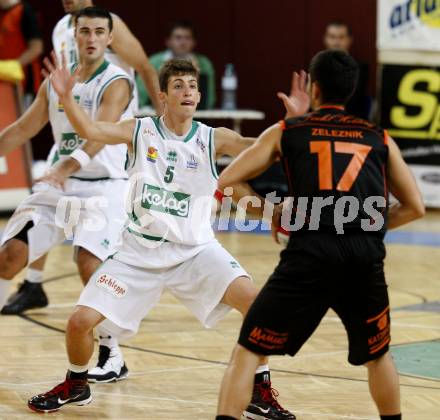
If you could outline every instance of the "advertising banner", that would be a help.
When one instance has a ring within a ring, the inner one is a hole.
[[[387,129],[401,149],[405,160],[409,163],[424,197],[425,205],[432,207],[440,207],[440,67],[419,66],[382,64],[380,106],[381,126]]]

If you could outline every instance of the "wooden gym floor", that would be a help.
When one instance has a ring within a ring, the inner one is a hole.
[[[91,385],[94,401],[86,407],[67,407],[52,416],[57,419],[214,419],[219,384],[240,326],[241,316],[233,311],[213,330],[205,330],[180,303],[166,293],[158,305],[143,322],[138,336],[124,343],[123,350],[130,373],[129,379],[117,383]],[[401,373],[401,385],[404,418],[410,420],[439,420],[440,415],[440,212],[431,211],[424,219],[390,234],[388,238],[386,270],[392,306],[392,349]],[[27,409],[26,401],[31,396],[48,390],[62,380],[67,366],[63,330],[81,290],[80,281],[73,263],[71,246],[63,245],[51,251],[45,273],[45,286],[51,305],[45,309],[29,311],[25,316],[0,316],[0,419],[30,419],[39,416]],[[295,358],[273,357],[271,363],[273,385],[280,393],[280,403],[296,413],[299,420],[352,419],[378,419],[375,407],[369,397],[365,367],[351,367],[347,361],[347,343],[344,328],[334,313],[329,312],[316,332]],[[268,235],[248,233],[219,233],[218,238],[253,276],[257,285],[261,288],[277,262],[280,249]],[[14,286],[23,279],[21,274],[14,282]],[[0,232],[4,225],[4,219],[0,224]]]

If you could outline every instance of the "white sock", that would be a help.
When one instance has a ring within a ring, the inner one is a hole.
[[[258,366],[257,371],[256,369],[256,374],[257,374],[270,371],[269,366],[270,365],[266,364],[264,365]]]
[[[105,328],[106,327],[101,324],[96,327],[96,328],[99,338],[99,345],[103,345],[110,348],[118,347],[118,342],[117,338],[114,337],[110,331]]]
[[[25,277],[30,283],[42,283],[43,279],[43,272],[44,271],[35,269],[29,268],[27,269],[27,273]]]
[[[87,371],[88,369],[88,365],[83,366],[71,364],[69,364],[69,369],[71,372],[78,373],[82,373]]]
[[[7,300],[9,295],[9,291],[11,283],[11,280],[8,280],[0,278],[0,310],[2,309],[5,304]]]

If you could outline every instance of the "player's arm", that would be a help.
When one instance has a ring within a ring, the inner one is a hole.
[[[257,214],[262,217],[265,204],[265,200],[254,191],[246,181],[259,175],[269,168],[277,159],[280,154],[280,141],[282,134],[282,129],[278,123],[265,130],[251,146],[246,148],[229,166],[224,169],[220,176],[218,183],[218,189],[222,192],[228,187],[232,187],[233,191],[232,199],[238,203],[241,199],[248,196],[252,196],[257,198],[257,205],[247,208],[252,212]]]
[[[398,202],[390,206],[388,213],[388,228],[392,229],[424,216],[425,209],[421,194],[418,188],[414,178],[408,166],[403,159],[399,149],[394,140],[388,137],[389,152],[387,173],[388,187],[390,192],[397,198]]]
[[[80,137],[85,138],[90,141],[108,144],[120,144],[124,143],[130,145],[135,125],[135,119],[118,122],[119,123],[93,121],[81,108],[76,102],[72,95],[72,90],[77,80],[80,68],[79,65],[71,75],[64,56],[62,56],[62,65],[59,67],[57,58],[54,52],[51,53],[52,61],[47,58],[43,59],[47,70],[43,70],[44,75],[50,77],[51,84],[58,96],[60,102],[63,106],[66,114],[75,131]]]
[[[243,151],[256,142],[256,138],[250,138],[244,137],[232,130],[225,128],[216,128],[214,132],[214,136],[216,155],[218,156],[227,155],[232,157],[236,157]]]
[[[62,186],[66,179],[77,171],[105,147],[105,143],[100,143],[87,140],[83,147],[74,151],[71,157],[62,161],[57,164],[40,180],[58,186]],[[126,79],[120,79],[114,81],[104,92],[101,103],[97,111],[96,120],[101,121],[115,122],[119,121],[122,114],[129,104],[131,97],[131,87]]]
[[[22,145],[33,137],[45,126],[48,121],[47,79],[45,80],[40,87],[36,97],[32,104],[20,118],[0,132],[0,155],[2,156],[7,154]]]
[[[156,71],[149,61],[147,56],[140,42],[133,34],[124,22],[117,16],[113,15],[114,24],[113,35],[113,39],[110,47],[130,66],[134,68],[141,78],[148,92],[154,107],[158,115],[162,114],[163,108],[158,96],[159,90],[159,85],[158,76]]]

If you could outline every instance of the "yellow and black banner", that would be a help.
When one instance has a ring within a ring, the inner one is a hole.
[[[440,206],[440,67],[415,66],[388,64],[382,65],[381,84],[380,113],[381,119],[380,123],[382,127],[388,129],[390,135],[394,138],[401,149],[405,159],[411,166],[424,196],[425,203],[430,206]]]

